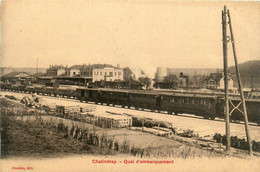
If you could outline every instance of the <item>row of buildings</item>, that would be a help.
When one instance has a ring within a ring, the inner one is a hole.
[[[179,69],[179,70],[172,68],[170,68],[158,67],[156,72],[155,75],[155,79],[153,79],[157,82],[165,82],[165,78],[166,78],[171,75],[175,75],[176,80],[179,82],[179,86],[181,86],[186,87],[187,82],[186,81],[187,77],[190,85],[187,87],[192,87],[203,88],[218,90],[223,90],[224,88],[224,73],[222,72],[212,72],[208,74],[208,70],[203,69],[199,74],[197,73],[198,69],[190,70],[190,71]],[[230,74],[228,74],[228,78],[229,88],[231,90],[235,90],[238,89],[234,87],[234,81]],[[186,79],[184,76],[183,78],[179,77],[180,70],[186,73]],[[175,77],[168,77],[168,78],[172,79]]]
[[[67,84],[71,85],[78,84],[88,85],[88,83],[103,82],[124,81],[128,81],[132,78],[138,79],[129,68],[120,68],[119,64],[116,67],[108,64],[84,64],[82,65],[74,65],[70,67],[66,66],[58,65],[50,65],[45,74],[41,75],[36,74],[38,79],[39,84],[45,84],[50,82],[54,79],[58,80],[60,84]],[[150,79],[151,86],[154,86],[151,82],[155,81],[155,88],[171,88],[175,89],[178,87],[200,88],[204,88],[218,90],[224,89],[224,77],[222,72],[216,73],[213,72],[208,75],[201,75],[202,71],[200,74],[191,75],[191,71],[185,70],[186,77],[187,75],[190,82],[186,82],[187,78],[180,77],[175,69],[167,68],[157,68],[154,79]],[[25,78],[34,77],[25,72],[13,72],[0,77],[4,80],[9,80],[12,78]],[[235,90],[233,78],[229,77],[229,88]],[[175,75],[175,77],[168,77],[171,75]]]
[[[83,64],[85,65],[76,65],[69,67],[67,66],[65,67],[61,65],[52,65],[47,69],[46,74],[47,77],[57,77],[55,76],[64,77],[71,77],[69,78],[77,77],[75,78],[81,77],[93,82],[98,81],[103,81],[101,80],[108,81],[116,81],[114,80],[123,81],[124,79],[124,72],[122,68],[118,65],[115,67],[111,65],[105,64],[99,64],[87,65]]]

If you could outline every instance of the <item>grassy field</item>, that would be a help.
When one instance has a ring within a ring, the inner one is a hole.
[[[75,154],[97,154],[110,155],[115,153],[113,151],[100,149],[91,145],[86,144],[78,141],[72,138],[67,138],[63,132],[59,132],[54,128],[50,126],[37,123],[28,122],[26,123],[22,121],[16,121],[8,119],[3,119],[3,126],[2,124],[3,131],[1,136],[2,144],[1,143],[2,156],[3,158],[8,157],[53,157],[70,155]]]
[[[26,108],[20,104],[20,103],[2,98],[0,98],[1,108],[1,128],[2,132],[1,137],[2,142],[1,147],[3,158],[8,157],[56,157],[77,154],[112,155],[125,154],[143,157],[169,157],[182,158],[205,157],[223,157],[228,156],[223,152],[205,149],[190,139],[181,139],[178,135],[176,140],[158,136],[151,134],[138,131],[133,131],[126,128],[121,128],[105,129],[81,122],[50,116],[27,116],[21,117],[20,113],[16,114],[12,111],[16,111],[15,108],[19,109]],[[94,133],[94,138],[99,136],[99,142],[104,142],[105,146],[101,144],[90,144],[89,141],[84,141],[71,137],[67,134],[69,130],[57,130],[57,124],[62,124],[65,126],[75,126],[84,128],[89,134]],[[115,148],[108,145],[112,139],[114,142]],[[242,152],[239,152],[240,155],[246,154]]]

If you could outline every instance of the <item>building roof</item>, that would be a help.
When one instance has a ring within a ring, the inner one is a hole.
[[[214,79],[215,80],[219,80],[223,77],[222,73],[210,73],[210,78]]]
[[[88,68],[91,69],[95,69],[100,68],[98,69],[107,68],[117,68],[112,65],[108,64],[95,64],[89,65],[91,64],[87,65],[82,65],[82,69]]]
[[[51,68],[51,70],[56,69],[63,69],[67,68],[62,65],[50,65],[50,67],[46,70],[50,70]]]
[[[94,77],[87,77],[76,75],[74,76],[56,76],[53,78],[62,79],[91,79]]]
[[[0,77],[5,78],[20,77],[26,77],[31,75],[25,72],[11,72],[7,74],[6,74]]]
[[[210,75],[205,78],[204,81],[208,81],[210,79],[214,79],[212,80],[218,81],[222,78],[224,77],[223,73],[210,73]],[[233,80],[231,75],[230,74],[229,72],[228,74],[228,78]]]
[[[45,76],[41,76],[37,78],[40,78],[38,79],[46,80],[53,79],[55,77]]]
[[[82,65],[74,65],[68,68],[69,69],[80,69],[84,66]]]

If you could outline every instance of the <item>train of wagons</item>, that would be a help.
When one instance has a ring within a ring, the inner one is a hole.
[[[193,114],[197,116],[201,116],[206,119],[225,118],[224,111],[225,104],[225,100],[223,96],[216,95],[190,94],[162,92],[139,90],[126,90],[112,89],[90,88],[80,87],[72,89],[73,88],[58,88],[42,86],[30,86],[6,84],[1,83],[1,90],[14,91],[28,93],[33,93],[52,96],[56,96],[79,99],[82,102],[92,102],[116,106],[114,105],[119,105],[124,108],[133,108],[142,110],[147,109],[158,112],[165,112],[165,111],[169,114]],[[246,99],[246,103],[248,116],[248,120],[255,123],[260,124],[260,99]],[[239,111],[243,109],[242,104],[239,105],[240,101],[239,97],[230,98],[230,108],[229,108],[232,113],[230,117],[231,121],[235,121],[239,122],[244,120],[243,114]],[[234,106],[236,108],[233,110]]]

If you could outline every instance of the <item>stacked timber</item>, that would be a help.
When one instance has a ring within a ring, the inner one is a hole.
[[[22,103],[29,107],[38,107],[39,105],[39,99],[36,95],[32,94],[31,96],[26,96],[21,99],[21,103]]]
[[[160,127],[146,128],[148,127],[131,127],[131,130],[138,131],[140,131],[156,135],[163,136],[168,136],[173,134],[172,130],[170,129],[168,129]]]
[[[78,106],[70,106],[56,105],[56,111],[57,115],[62,116],[72,116],[76,115],[80,113],[80,107]]]
[[[96,106],[84,106],[86,107],[81,107],[80,110],[80,112],[86,113],[87,112],[92,112],[96,110]]]
[[[113,115],[109,113],[87,113],[86,116],[86,121],[90,123],[95,124],[97,126],[104,128],[119,128],[128,127],[132,126],[132,118],[127,116],[119,115]]]

